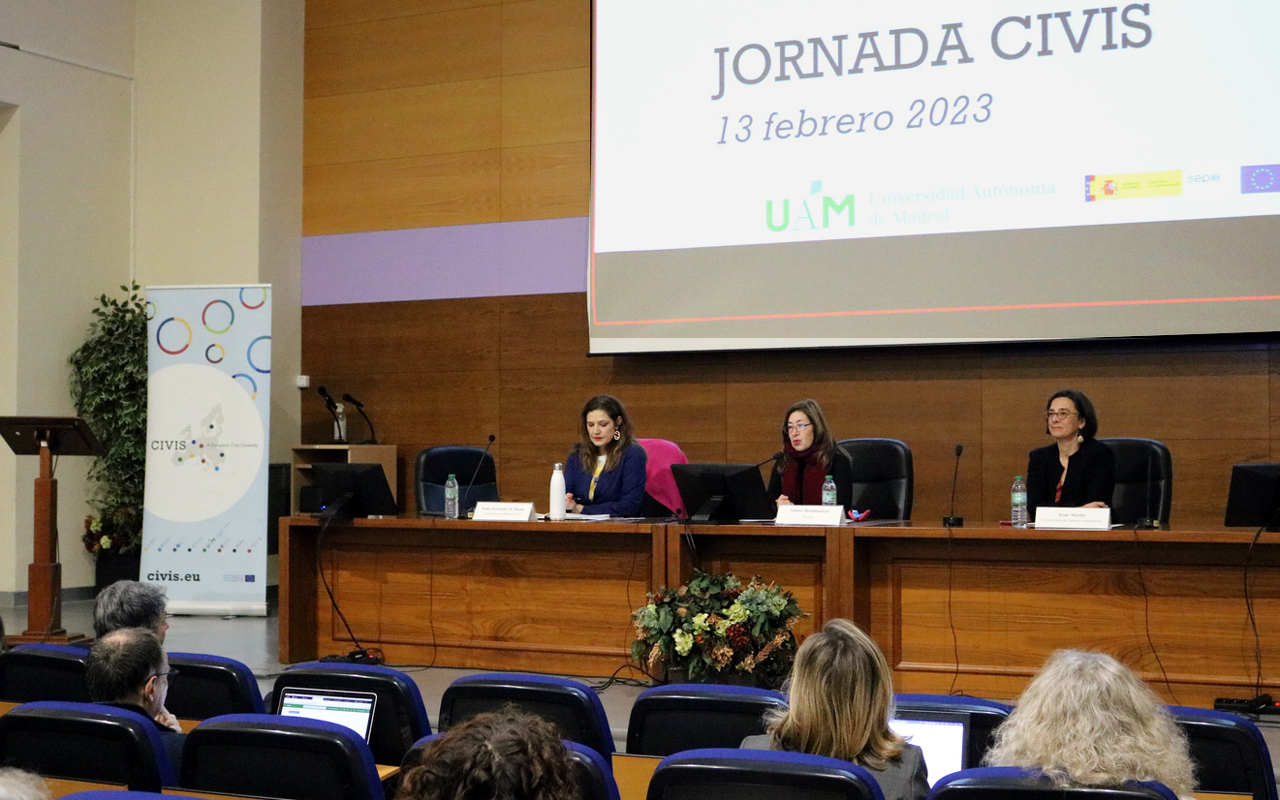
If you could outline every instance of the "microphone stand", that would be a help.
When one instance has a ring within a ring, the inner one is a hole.
[[[951,514],[943,517],[942,524],[947,528],[964,527],[964,518],[955,514],[955,500],[958,481],[958,469],[963,449],[963,444],[957,444],[955,450],[955,464],[953,474],[953,486],[951,500]]]
[[[353,405],[364,420],[369,428],[370,436],[360,444],[377,445],[377,440],[373,424],[364,410],[364,404],[357,400],[349,394],[344,393],[343,400]]]

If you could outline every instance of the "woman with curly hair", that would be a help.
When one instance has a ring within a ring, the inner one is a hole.
[[[572,777],[572,763],[555,727],[543,718],[510,712],[478,715],[454,727],[423,749],[420,762],[403,771],[397,800],[575,800],[578,794]]]
[[[1009,718],[997,730],[995,743],[983,761],[990,766],[1014,766],[1040,771],[1060,785],[1118,786],[1128,781],[1158,781],[1185,798],[1194,790],[1194,771],[1186,737],[1154,692],[1125,666],[1106,654],[1061,649],[1053,654],[1024,691]]]
[[[856,763],[872,772],[886,800],[922,800],[929,791],[925,762],[920,748],[907,742],[889,728],[893,691],[888,663],[875,642],[851,621],[835,618],[804,640],[797,652],[787,687],[789,709],[767,715],[768,734],[744,738],[741,748],[784,750],[831,757]]]

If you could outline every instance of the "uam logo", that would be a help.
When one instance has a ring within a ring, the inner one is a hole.
[[[766,200],[766,223],[771,231],[780,232],[791,230],[816,230],[834,227],[853,227],[855,223],[855,208],[854,195],[831,195],[822,193],[822,181],[812,181],[808,196],[796,198],[784,198],[777,201],[770,199]]]

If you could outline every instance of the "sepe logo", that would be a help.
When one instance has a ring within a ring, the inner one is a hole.
[[[812,230],[853,227],[855,223],[855,198],[854,194],[836,195],[823,193],[823,181],[812,181],[808,195],[794,198],[767,199],[765,203],[766,224],[771,231],[778,233],[790,230]]]

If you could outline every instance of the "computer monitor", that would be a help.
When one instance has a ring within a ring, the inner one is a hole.
[[[1272,463],[1233,464],[1224,525],[1230,527],[1266,528],[1274,532],[1280,528],[1280,464]]]
[[[277,704],[276,714],[286,717],[298,717],[335,723],[354,730],[368,742],[372,728],[377,698],[376,693],[320,689],[289,688],[282,689]]]
[[[737,522],[743,520],[772,520],[776,515],[776,502],[769,497],[757,464],[673,464],[671,468],[685,509],[693,522]]]
[[[968,738],[969,714],[965,712],[921,711],[898,709],[889,723],[891,730],[907,739],[909,743],[920,747],[923,753],[931,786],[942,777],[966,768],[966,749]]]
[[[321,489],[322,516],[348,518],[378,515],[385,516],[394,516],[398,514],[398,508],[381,464],[371,463],[318,463],[311,466],[314,481]]]

